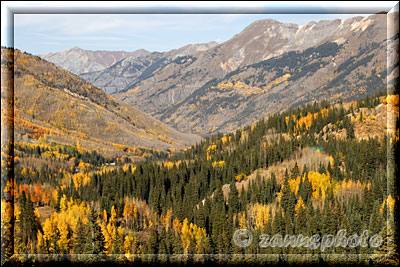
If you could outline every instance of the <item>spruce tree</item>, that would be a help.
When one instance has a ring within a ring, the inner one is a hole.
[[[83,221],[79,218],[77,223],[76,234],[73,240],[73,248],[74,254],[84,254],[88,253],[89,249],[88,243],[89,231],[88,227],[81,222]]]
[[[395,241],[396,234],[395,227],[392,223],[388,222],[383,229],[380,234],[382,238],[382,244],[376,248],[374,253],[371,258],[374,264],[380,266],[389,266],[387,265],[398,266],[399,264],[399,254],[397,249],[397,245]]]
[[[153,226],[150,232],[150,237],[147,244],[147,253],[150,254],[157,254],[158,252],[159,245],[159,241],[158,234],[155,228]]]
[[[105,239],[103,234],[102,233],[101,228],[97,222],[98,216],[97,212],[95,211],[93,207],[92,206],[89,216],[89,254],[100,254],[104,253],[105,249]]]
[[[34,244],[37,239],[37,232],[42,231],[40,223],[38,219],[34,213],[34,208],[33,203],[30,198],[30,197],[26,195],[25,190],[22,194],[20,202],[21,207],[21,211],[20,216],[19,225],[21,232],[22,237],[21,240],[25,247],[30,247],[30,244]],[[33,253],[33,251],[30,252]]]

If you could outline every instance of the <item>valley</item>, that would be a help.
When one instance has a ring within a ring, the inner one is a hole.
[[[60,259],[73,264],[207,264],[211,262],[222,264],[268,264],[337,263],[342,261],[375,266],[398,266],[399,260],[395,242],[398,238],[395,222],[399,198],[395,157],[399,139],[398,34],[387,35],[387,13],[343,19],[312,21],[300,26],[269,19],[255,21],[227,41],[190,44],[163,53],[141,49],[132,52],[82,49],[77,47],[64,51],[36,56],[16,49],[1,47],[2,97],[2,204],[2,246],[9,264],[57,263]],[[355,244],[327,245],[325,236],[335,236],[343,230],[351,240],[367,232],[372,241]],[[318,237],[317,248],[310,245],[290,245],[290,237]],[[266,236],[275,238],[278,245],[262,245]]]

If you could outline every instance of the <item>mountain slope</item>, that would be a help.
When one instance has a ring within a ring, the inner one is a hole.
[[[345,20],[311,22],[302,26],[283,23],[270,19],[257,21],[248,26],[244,30],[227,41],[191,58],[186,57],[179,62],[173,62],[154,71],[152,76],[130,86],[128,92],[122,92],[116,96],[136,106],[140,109],[161,118],[167,109],[181,101],[213,79],[220,79],[237,68],[242,67],[285,54],[292,51],[303,51],[308,48],[320,45],[328,41],[341,43],[347,41],[361,44],[366,41],[371,42],[380,42],[386,38],[386,15],[375,15],[368,17],[356,17]]]
[[[192,44],[163,53],[156,52],[138,57],[129,57],[122,60],[111,66],[106,69],[93,72],[83,73],[79,75],[89,82],[110,94],[117,93],[121,91],[127,91],[128,89],[133,87],[141,81],[149,78],[153,80],[158,78],[154,77],[154,73],[160,69],[167,68],[167,72],[170,65],[174,66],[183,59],[189,56],[194,57],[218,44],[214,42],[209,43],[201,44]]]
[[[103,70],[94,71],[80,74],[80,77],[100,88],[104,91],[109,94],[118,92],[120,88],[124,88],[130,85],[134,81],[140,79],[144,76],[148,75],[147,73],[151,74],[151,70],[157,68],[164,63],[166,59],[163,53],[154,52],[148,55],[139,57],[128,57],[119,61],[113,65]]]
[[[97,51],[85,50],[78,47],[73,48],[65,51],[47,54],[45,55],[39,55],[40,57],[77,75],[83,73],[102,70],[114,64],[120,60],[127,57],[132,57],[134,58],[147,55],[151,53],[143,49],[138,50],[133,52],[117,51]]]
[[[331,101],[350,100],[382,90],[386,87],[387,70],[386,65],[386,40],[379,43],[367,42],[360,47],[354,46],[351,42],[339,44],[334,42],[328,42],[316,47],[310,48],[302,52],[292,52],[251,65],[240,68],[226,75],[223,79],[211,81],[181,102],[172,107],[161,115],[161,119],[174,127],[200,133],[209,132],[214,133],[218,131],[231,131],[243,125],[250,124],[256,119],[261,118],[272,112],[277,112],[306,103],[325,99]]]
[[[33,142],[41,137],[61,143],[74,144],[79,142],[81,146],[91,150],[95,149],[105,153],[127,153],[136,154],[136,148],[140,147],[164,150],[171,149],[177,149],[200,140],[199,137],[180,133],[123,102],[108,95],[99,89],[94,87],[82,79],[37,57],[15,50],[15,128],[15,141],[26,141]],[[7,62],[2,57],[2,70],[7,67]],[[2,49],[2,55],[12,50]]]

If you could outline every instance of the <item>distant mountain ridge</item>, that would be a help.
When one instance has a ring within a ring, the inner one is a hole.
[[[377,14],[366,17],[356,17],[345,19],[313,21],[301,26],[269,19],[256,21],[224,43],[191,45],[164,53],[155,53],[141,57],[124,59],[104,70],[81,74],[83,78],[109,93],[133,105],[178,129],[189,132],[205,134],[232,130],[239,125],[253,121],[267,113],[286,109],[287,107],[315,100],[328,99],[332,100],[349,99],[369,93],[385,86],[386,82],[386,60],[387,14]],[[223,87],[222,91],[215,91],[218,86]],[[229,109],[224,110],[228,104]]]
[[[83,73],[102,70],[114,64],[124,58],[130,57],[137,58],[135,57],[145,56],[150,54],[150,52],[143,49],[138,50],[133,52],[117,51],[106,51],[98,50],[94,51],[90,50],[85,50],[78,47],[73,48],[65,51],[47,54],[45,55],[38,55],[42,58],[77,75]]]

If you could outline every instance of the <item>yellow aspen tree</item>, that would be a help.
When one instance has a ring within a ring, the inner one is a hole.
[[[44,243],[43,234],[39,231],[38,230],[37,237],[37,241],[36,248],[38,252],[38,254],[42,254],[41,253],[43,249],[42,249],[44,245]]]
[[[102,223],[106,223],[105,224],[108,222],[108,218],[106,210],[103,210],[102,217]]]
[[[20,232],[21,234],[20,223],[20,217],[21,211],[20,207],[16,202],[14,205],[14,214],[15,218],[14,223],[14,253],[17,254],[23,254],[25,249],[23,244],[21,241]],[[6,204],[5,200],[2,200],[2,208],[1,215],[2,213],[1,222],[2,230],[10,223],[8,222],[7,221],[5,215],[4,217],[6,207],[9,203]]]
[[[128,199],[126,199],[125,202],[123,214],[123,217],[125,221],[125,226],[129,228],[131,228],[133,221],[134,217],[133,212],[133,208],[131,204],[131,201],[128,201]]]
[[[170,227],[170,222],[172,215],[172,210],[170,209],[168,209],[165,217],[165,225],[164,223],[166,231],[168,232],[168,231]]]
[[[57,239],[57,235],[58,231],[57,224],[56,216],[51,216],[45,220],[43,228],[43,239],[45,246],[46,251],[50,253],[55,253],[57,249],[57,242],[56,244]]]
[[[110,224],[115,224],[116,222],[116,211],[114,206],[112,206],[111,211],[111,215],[109,220]]]
[[[110,224],[104,225],[106,224],[102,224],[100,225],[103,235],[104,235],[105,243],[105,247],[107,254],[110,254],[112,249],[112,240],[114,235],[113,232],[114,229],[113,228]]]
[[[181,233],[182,249],[183,247],[184,253],[185,254],[189,253],[188,252],[189,247],[190,243],[190,229],[189,227],[187,218],[185,218],[182,224]]]
[[[180,225],[179,219],[175,217],[175,219],[173,221],[172,226],[175,233],[180,233],[181,228]]]
[[[123,246],[124,252],[127,257],[128,258],[133,252],[133,254],[137,253],[136,249],[137,245],[137,241],[135,237],[133,235],[129,234],[130,235],[126,235],[124,239],[124,244]]]
[[[68,237],[70,233],[66,221],[65,215],[64,213],[60,213],[58,217],[57,227],[59,234],[59,239],[57,242],[57,244],[62,254],[66,254],[69,253],[70,240]]]
[[[61,212],[62,212],[66,211],[67,207],[67,198],[65,194],[63,194],[62,198],[60,200],[60,208]]]
[[[245,212],[244,212],[240,214],[239,225],[240,229],[245,229],[246,227],[246,217]]]

